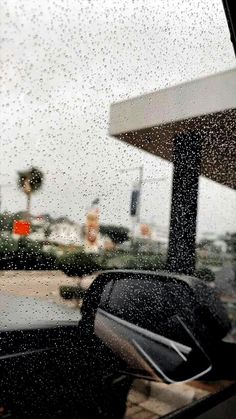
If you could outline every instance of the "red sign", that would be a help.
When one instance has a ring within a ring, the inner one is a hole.
[[[26,236],[30,234],[30,222],[29,222],[25,220],[15,220],[13,226],[13,233],[16,234]]]

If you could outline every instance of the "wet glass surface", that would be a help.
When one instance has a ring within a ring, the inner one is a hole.
[[[192,331],[199,339],[204,336],[211,340],[214,327],[219,327],[218,341],[214,341],[215,349],[223,337],[232,344],[236,342],[236,260],[235,129],[236,125],[234,91],[235,58],[222,2],[218,0],[207,2],[203,1],[125,0],[116,1],[63,0],[47,1],[3,0],[0,9],[1,61],[1,86],[0,240],[0,332],[52,323],[81,321],[81,305],[90,286],[101,271],[124,270],[187,274],[183,285],[174,287],[175,280],[167,278],[165,285],[152,287],[143,279],[141,288],[133,278],[113,284],[117,291],[112,295],[109,283],[103,308],[113,307],[112,314],[123,313],[127,319],[171,339],[167,316],[174,311],[194,324],[195,313],[201,320]],[[95,370],[102,371],[105,360],[111,368],[100,341],[96,340],[91,355],[83,363],[91,366],[91,375],[75,362],[73,371],[78,368],[84,386],[96,382],[94,393],[89,396],[96,406],[104,399],[101,411],[110,410],[116,390],[127,403],[126,417],[162,416],[229,385],[233,377],[185,384],[178,390],[175,384],[153,383],[138,378],[131,384],[126,382],[113,392],[113,383],[105,384],[111,391],[110,397],[99,396],[97,381],[92,379]],[[182,148],[186,158],[175,158],[176,138],[184,133],[190,147]],[[207,287],[200,290],[203,298],[195,299],[192,286],[188,289],[189,273]],[[180,181],[173,185],[180,191],[174,215],[172,183],[178,160]],[[232,326],[229,331],[223,308],[215,303],[211,293],[215,293],[226,309]],[[169,246],[169,233],[174,231],[182,216],[174,247]],[[170,247],[181,256],[170,263]],[[90,319],[84,319],[84,331],[93,330]],[[120,364],[115,371],[114,382],[120,381]],[[191,141],[200,142],[199,150],[191,148]],[[73,358],[77,341],[67,352]],[[212,355],[209,342],[204,341],[205,349]],[[68,405],[62,414],[73,416]],[[117,408],[117,417],[122,417],[124,410]],[[102,353],[99,363],[92,355]]]

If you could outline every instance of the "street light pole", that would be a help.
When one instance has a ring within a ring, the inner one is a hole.
[[[139,176],[138,187],[139,195],[138,199],[137,216],[137,223],[140,223],[141,211],[141,198],[142,190],[142,186],[144,182],[143,181],[143,166],[140,166],[139,169]]]
[[[138,183],[135,182],[133,185],[134,190],[136,187],[138,190],[138,196],[137,205],[136,216],[134,217],[131,216],[132,220],[132,234],[131,241],[132,243],[134,238],[135,232],[135,225],[140,222],[141,206],[141,193],[143,181],[143,171],[144,167],[143,166],[140,166],[136,167],[124,169],[119,170],[119,172],[124,173],[131,171],[139,171],[139,176]]]
[[[137,183],[135,182],[133,186],[134,190],[136,187],[138,190],[138,201],[137,206],[136,217],[133,218],[132,229],[132,236],[134,237],[135,230],[135,226],[136,224],[140,224],[141,220],[141,200],[142,188],[145,183],[159,183],[166,180],[166,177],[156,178],[151,178],[143,179],[143,175],[144,167],[142,166],[138,166],[140,167],[137,167],[125,169],[120,170],[121,173],[129,172],[130,171],[139,170],[139,178]]]

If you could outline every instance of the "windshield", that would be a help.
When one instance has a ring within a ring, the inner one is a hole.
[[[153,273],[164,272],[198,278],[219,300],[227,312],[231,327],[223,327],[226,342],[236,343],[236,189],[235,172],[235,57],[222,1],[165,0],[105,0],[39,1],[14,0],[2,2],[0,13],[1,51],[1,117],[0,212],[0,331],[42,327],[46,324],[79,323],[81,319],[81,306],[90,286],[101,272],[115,270],[139,271]],[[162,319],[161,335],[168,335],[164,319],[178,311],[185,320],[195,311],[202,315],[195,337],[208,334],[204,319],[209,318],[210,297],[195,298],[194,289],[171,278],[153,284],[128,277],[126,290],[126,279],[112,285],[118,290],[111,296],[111,283],[107,283],[106,307],[114,306],[117,313],[122,312],[137,322],[141,311],[149,330]],[[139,377],[132,382],[133,387],[127,400],[127,417],[141,417],[142,411],[159,417],[221,388],[220,382],[184,386],[176,397],[176,402],[151,403],[146,392],[159,391],[160,401],[175,393],[175,386],[162,384],[154,391],[150,383]],[[141,393],[144,407],[138,401]],[[214,320],[219,318],[212,310]]]

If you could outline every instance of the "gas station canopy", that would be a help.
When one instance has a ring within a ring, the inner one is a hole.
[[[189,132],[195,133],[202,138],[201,167],[201,174],[226,186],[236,189],[236,68],[231,70],[182,84],[124,101],[111,104],[109,134],[127,143],[156,155],[169,161],[173,161],[173,141],[175,137]],[[186,141],[194,141],[191,137],[186,136]]]

